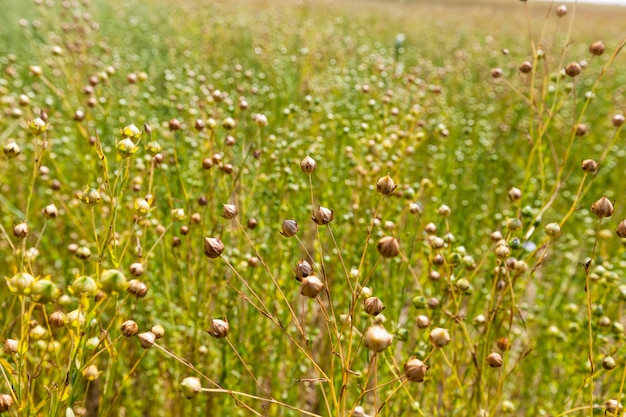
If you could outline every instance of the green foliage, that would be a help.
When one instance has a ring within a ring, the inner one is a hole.
[[[63,1],[4,3],[0,37],[0,146],[0,273],[7,281],[0,289],[0,334],[5,344],[0,359],[0,410],[15,416],[333,415],[439,415],[454,416],[619,414],[610,399],[624,401],[624,302],[626,295],[622,210],[624,74],[618,15],[579,6],[587,18],[556,14],[556,4],[500,4],[487,16],[467,5],[380,4],[227,2]],[[515,17],[515,27],[499,27],[498,22]]]

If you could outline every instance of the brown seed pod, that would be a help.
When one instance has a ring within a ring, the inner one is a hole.
[[[223,252],[225,248],[224,245],[218,237],[213,238],[205,237],[204,240],[204,252],[206,256],[213,259],[219,257]]]
[[[565,71],[566,75],[570,77],[575,77],[579,75],[582,71],[582,68],[580,64],[576,62],[571,62],[566,66]]]
[[[134,336],[138,334],[138,326],[136,322],[132,320],[127,320],[121,324],[120,330],[125,337],[130,337]]]
[[[238,209],[236,205],[232,204],[224,204],[223,207],[222,217],[223,217],[228,220],[233,219],[238,215]]]
[[[148,331],[140,334],[138,336],[139,341],[142,348],[147,349],[151,348],[154,344],[156,339],[156,337],[152,332]]]
[[[309,174],[315,171],[317,165],[315,160],[309,156],[307,155],[301,162],[300,164],[301,170],[305,173]]]
[[[592,55],[597,56],[601,55],[605,52],[605,47],[602,41],[597,41],[589,45],[589,51]]]
[[[495,68],[491,69],[491,77],[495,79],[501,78],[503,74],[503,70],[500,68]]]
[[[626,238],[626,219],[622,219],[622,220],[618,225],[616,229],[616,234],[621,238]]]
[[[399,241],[395,237],[389,236],[385,236],[380,239],[377,245],[377,249],[380,255],[384,258],[392,258],[398,256],[400,252]]]
[[[405,375],[409,381],[416,382],[423,382],[425,377],[428,366],[424,364],[421,360],[415,358],[411,358],[404,366],[404,371]]]
[[[296,221],[294,220],[284,220],[282,223],[282,229],[280,233],[282,236],[287,237],[291,237],[296,235],[299,229],[299,227]]]
[[[530,73],[532,70],[533,66],[531,62],[529,61],[524,61],[518,68],[521,73],[526,74]]]
[[[296,280],[300,282],[305,278],[313,274],[313,269],[311,265],[308,261],[304,260],[301,260],[296,263],[295,269],[294,267],[295,276]]]
[[[383,311],[385,307],[382,301],[377,297],[368,297],[364,299],[364,308],[368,315],[376,316]]]
[[[211,325],[208,333],[212,336],[219,339],[224,338],[228,335],[229,329],[229,325],[227,319],[212,319]]]
[[[614,207],[610,200],[605,196],[604,196],[591,205],[591,211],[595,214],[600,218],[609,217],[614,213]]]
[[[333,221],[334,217],[334,211],[331,209],[322,206],[318,206],[318,209],[314,211],[312,219],[316,224],[320,225],[324,225],[328,224]]]
[[[595,160],[591,159],[586,159],[582,161],[581,166],[582,170],[587,173],[595,174],[597,171],[599,166]]]
[[[376,184],[376,188],[377,192],[383,195],[388,195],[393,193],[397,186],[393,180],[388,174],[386,176],[379,178]]]
[[[387,348],[391,344],[393,340],[393,335],[387,332],[383,326],[377,325],[372,326],[368,327],[363,336],[365,346],[370,350],[374,352],[381,352]]]
[[[503,359],[501,354],[496,352],[492,352],[487,356],[486,360],[490,367],[494,368],[498,368],[502,366],[503,364]]]
[[[322,290],[324,286],[323,282],[315,275],[309,275],[309,276],[302,278],[300,286],[300,294],[307,297],[312,298],[317,297]]]
[[[438,348],[442,348],[448,344],[451,340],[450,334],[447,329],[439,328],[435,328],[430,332],[429,339],[434,346]]]

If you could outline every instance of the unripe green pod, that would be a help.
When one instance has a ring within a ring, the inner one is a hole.
[[[32,286],[31,291],[31,295],[34,300],[40,303],[45,304],[49,303],[56,300],[60,296],[61,292],[57,285],[48,279],[42,279],[35,282]]]
[[[10,291],[19,295],[26,295],[30,293],[31,289],[35,281],[33,276],[25,272],[20,272],[15,275],[7,281]]]
[[[98,292],[98,286],[96,282],[92,277],[88,276],[78,276],[71,285],[71,291],[75,294],[83,294],[93,296]]]
[[[114,269],[103,270],[100,276],[99,283],[101,290],[108,294],[120,293],[124,292],[128,288],[128,284],[127,280],[125,276],[120,270]]]

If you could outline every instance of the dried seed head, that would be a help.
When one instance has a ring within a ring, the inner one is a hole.
[[[181,122],[176,119],[170,119],[168,123],[168,127],[170,131],[174,132],[181,129],[182,127]]]
[[[418,328],[423,329],[427,328],[430,324],[430,320],[428,316],[424,315],[419,315],[417,318],[417,326]]]
[[[183,379],[181,385],[182,391],[186,398],[190,399],[194,397],[202,390],[202,386],[199,378],[195,377],[187,377]]]
[[[136,322],[132,320],[127,320],[121,324],[120,330],[125,337],[130,337],[134,336],[138,334],[138,326]]]
[[[441,249],[445,246],[445,242],[442,238],[435,236],[429,236],[431,237],[427,240],[431,248],[435,250]]]
[[[383,195],[388,195],[392,193],[398,187],[393,180],[389,175],[385,175],[387,176],[382,177],[377,180],[376,187],[377,192]]]
[[[626,238],[626,219],[622,219],[622,220],[618,225],[616,229],[616,233],[618,237],[622,238]]]
[[[9,410],[10,410],[13,405],[13,397],[9,394],[0,394],[0,413],[3,413]]]
[[[429,339],[434,346],[438,348],[442,348],[450,342],[451,338],[449,333],[447,329],[439,328],[435,328],[430,332]]]
[[[315,171],[317,165],[315,160],[309,156],[307,155],[300,163],[301,170],[305,173],[309,174]]]
[[[524,74],[527,74],[531,72],[533,67],[532,63],[529,61],[524,61],[519,67],[519,71]]]
[[[48,324],[49,324],[51,328],[60,328],[65,326],[67,322],[67,318],[65,314],[61,311],[54,311],[48,318]]]
[[[235,128],[236,126],[236,122],[233,118],[229,117],[225,119],[224,119],[222,123],[222,127],[227,130],[231,130]]]
[[[548,236],[552,237],[556,237],[560,235],[561,231],[561,228],[559,224],[555,222],[547,224],[544,228],[544,230]]]
[[[411,358],[404,366],[404,371],[405,375],[409,381],[416,382],[423,382],[428,368],[422,361],[416,358]]]
[[[318,206],[317,210],[314,211],[312,219],[316,224],[321,225],[326,225],[333,221],[334,217],[334,211],[331,209],[322,206]]]
[[[510,348],[510,342],[508,338],[506,337],[502,337],[498,339],[497,338],[496,344],[498,348],[502,351],[508,351]]]
[[[42,213],[46,218],[50,219],[58,217],[59,213],[57,207],[53,204],[49,204],[42,209]]]
[[[324,285],[320,278],[315,275],[310,275],[301,279],[300,288],[300,294],[307,297],[312,298],[317,297],[322,290]]]
[[[21,152],[21,149],[17,143],[13,141],[10,142],[4,146],[4,151],[5,155],[9,158],[14,158],[18,156]]]
[[[434,223],[430,222],[431,223],[426,224],[424,228],[425,232],[430,235],[432,235],[436,233],[437,229],[437,227]]]
[[[614,127],[619,127],[623,125],[626,119],[624,115],[620,114],[617,114],[613,116],[612,121]]]
[[[26,295],[30,293],[35,280],[33,276],[25,272],[21,272],[16,274],[7,281],[7,284],[11,292],[15,293],[19,295]]]
[[[437,210],[437,214],[438,214],[443,217],[448,217],[451,213],[451,208],[448,206],[444,204],[442,204]]]
[[[393,335],[387,332],[383,326],[378,325],[374,325],[367,328],[364,335],[364,343],[367,348],[375,352],[381,352],[387,348],[391,344],[393,340]]]
[[[132,263],[129,268],[131,275],[132,275],[136,277],[143,275],[144,271],[144,267],[142,263],[138,262],[134,263]]]
[[[165,330],[163,326],[159,324],[155,324],[157,325],[153,325],[150,331],[154,334],[156,339],[158,339],[162,338],[165,334]]]
[[[224,204],[223,207],[222,217],[223,217],[228,220],[236,218],[238,214],[238,209],[236,205],[230,204]]]
[[[85,246],[81,246],[76,249],[74,253],[77,258],[83,260],[87,260],[91,256],[91,252],[89,248]]]
[[[558,17],[562,17],[566,15],[568,10],[567,11],[567,7],[564,5],[560,5],[556,10],[555,12]]]
[[[127,292],[138,298],[144,298],[148,292],[148,288],[146,284],[138,280],[134,279],[128,282]]]
[[[589,51],[592,55],[597,56],[601,55],[605,52],[605,47],[602,41],[597,41],[589,45]]]
[[[617,365],[616,361],[615,360],[612,356],[608,355],[603,358],[602,363],[602,367],[606,370],[614,370]]]
[[[389,236],[385,236],[380,239],[377,245],[377,249],[380,255],[384,258],[392,258],[398,256],[400,252],[399,241],[395,237]]]
[[[570,77],[574,77],[578,76],[581,72],[582,68],[580,64],[576,62],[571,62],[566,66],[565,71],[566,75]]]
[[[251,218],[247,221],[247,225],[248,229],[253,230],[258,226],[258,222],[255,218]]]
[[[28,236],[30,232],[27,223],[23,221],[20,222],[16,224],[15,224],[13,228],[13,232],[14,236],[20,239],[23,239]]]
[[[595,174],[597,171],[599,166],[598,165],[595,160],[591,159],[586,159],[582,161],[581,166],[582,170],[587,173],[590,173]]]
[[[148,331],[140,334],[138,336],[139,341],[142,348],[147,349],[151,348],[154,344],[156,339],[156,337],[152,332]]]
[[[508,197],[512,202],[519,201],[522,197],[522,193],[520,189],[516,187],[512,187],[508,192]]]
[[[87,366],[82,372],[83,377],[89,381],[92,381],[98,379],[101,373],[98,369],[96,365],[92,364],[92,365]]]
[[[285,220],[282,222],[282,226],[281,235],[285,237],[291,237],[296,235],[299,229],[297,222],[294,220]]]
[[[502,366],[503,364],[503,359],[501,354],[496,352],[492,352],[487,356],[486,360],[490,367],[494,368],[498,368]]]
[[[212,319],[211,325],[208,333],[212,336],[216,338],[224,338],[228,335],[229,329],[229,325],[227,319]]]
[[[268,120],[266,116],[262,114],[256,113],[258,114],[253,115],[253,120],[257,125],[259,128],[266,127],[268,124]]]
[[[304,260],[301,260],[296,263],[295,269],[294,267],[295,276],[296,280],[300,282],[305,278],[313,274],[313,269],[311,265],[308,261]]]
[[[575,128],[575,132],[576,136],[583,136],[587,134],[588,132],[588,127],[587,125],[583,123],[578,123]]]
[[[376,316],[382,312],[385,308],[383,302],[377,297],[368,297],[364,299],[364,308],[368,315]]]
[[[503,70],[500,68],[495,68],[491,69],[491,77],[495,79],[501,78],[503,74]]]
[[[500,259],[505,259],[509,256],[511,251],[510,250],[509,246],[505,243],[504,242],[502,243],[497,245],[495,249],[494,250],[495,255]]]
[[[605,405],[606,409],[606,413],[604,414],[609,413],[614,414],[618,413],[623,409],[622,404],[618,401],[614,399],[610,399],[606,401]]]
[[[213,259],[219,257],[223,252],[225,248],[224,245],[218,237],[213,238],[205,237],[204,240],[204,252],[206,256]]]
[[[609,217],[613,214],[614,210],[614,206],[606,196],[604,196],[591,205],[591,211],[595,214],[600,218]]]
[[[3,346],[3,350],[6,354],[11,355],[12,355],[18,352],[19,344],[18,340],[14,339],[6,339]]]

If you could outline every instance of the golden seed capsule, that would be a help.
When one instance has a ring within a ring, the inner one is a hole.
[[[387,348],[392,343],[393,339],[393,335],[387,332],[383,326],[378,325],[374,325],[367,328],[364,335],[364,343],[366,347],[374,352],[381,352]]]
[[[442,348],[448,344],[451,340],[450,334],[447,329],[439,328],[435,328],[430,332],[429,339],[434,346],[438,348]]]

